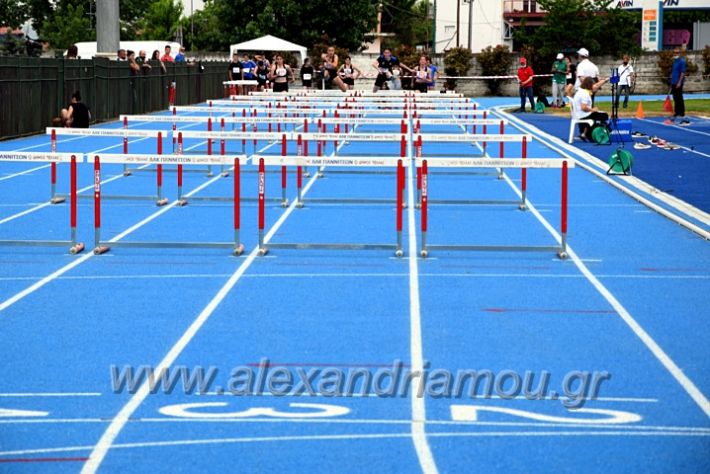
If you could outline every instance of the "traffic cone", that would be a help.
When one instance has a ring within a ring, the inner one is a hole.
[[[637,108],[636,114],[636,118],[639,119],[644,119],[645,117],[642,101],[640,101]]]

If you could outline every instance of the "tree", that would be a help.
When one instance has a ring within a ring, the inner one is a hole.
[[[428,44],[429,38],[430,20],[428,14],[432,9],[431,3],[427,0],[390,0],[386,2],[382,2],[382,31],[388,33],[394,33],[393,37],[386,38],[384,42],[384,46],[395,48],[401,45],[414,46],[421,44]]]
[[[374,29],[376,22],[376,11],[374,3],[370,0],[351,0],[347,2],[331,2],[327,0],[264,0],[260,2],[249,0],[207,0],[203,11],[195,13],[192,19],[195,27],[195,38],[191,38],[196,48],[205,50],[224,51],[232,44],[269,34],[309,47],[321,42],[321,38],[326,36],[334,43],[351,51],[358,50],[364,41],[366,33]],[[183,25],[190,24],[189,18]]]
[[[480,52],[476,59],[481,66],[483,76],[504,76],[508,75],[513,59],[512,55],[507,46],[503,45],[499,45],[495,47],[489,46]],[[487,79],[487,87],[492,95],[499,95],[500,87],[505,80],[499,79]]]
[[[61,49],[65,48],[71,44],[82,41],[90,41],[94,40],[96,36],[95,31],[91,24],[90,18],[86,14],[82,5],[69,2],[62,3],[58,2],[55,11],[45,19],[40,30],[40,34],[41,38],[49,42],[53,47]]]
[[[140,36],[141,40],[168,40],[174,37],[179,25],[183,10],[182,4],[174,0],[155,0],[149,7],[144,17],[139,24],[141,29]]]

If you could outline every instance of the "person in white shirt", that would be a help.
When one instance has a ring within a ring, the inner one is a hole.
[[[573,118],[577,120],[584,119],[590,119],[596,121],[604,122],[608,120],[609,116],[606,112],[601,112],[598,108],[594,107],[592,97],[593,93],[601,87],[607,80],[603,79],[595,83],[593,78],[587,76],[582,81],[579,88],[575,94],[573,99],[574,107],[574,113]],[[580,134],[579,138],[585,141],[591,141],[591,128],[589,125],[580,123],[579,126]]]
[[[599,70],[597,66],[589,60],[589,53],[587,49],[581,48],[577,53],[579,57],[579,62],[576,68],[576,74],[575,91],[577,91],[585,77],[599,78]]]
[[[617,92],[615,99],[615,107],[618,109],[620,97],[623,92],[624,95],[623,109],[627,109],[629,97],[631,87],[636,76],[633,67],[630,63],[630,59],[628,55],[624,55],[622,63],[618,68],[619,80]]]

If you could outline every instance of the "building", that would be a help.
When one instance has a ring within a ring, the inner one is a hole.
[[[513,48],[512,38],[514,29],[520,26],[524,18],[527,26],[532,27],[542,25],[546,14],[536,0],[433,0],[435,13],[434,26],[434,53],[440,53],[457,46],[467,47],[476,53],[489,46],[503,44]],[[683,39],[694,49],[702,48],[706,43],[710,28],[707,23],[688,25],[672,25],[663,32],[663,47],[672,47]],[[695,10],[710,9],[710,0],[615,0],[613,7],[639,11],[646,5],[658,5],[662,1],[664,10]]]

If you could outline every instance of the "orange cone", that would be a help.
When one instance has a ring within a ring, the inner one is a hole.
[[[644,119],[645,117],[645,115],[643,107],[642,102],[640,101],[637,108],[636,114],[636,118],[639,119]]]

